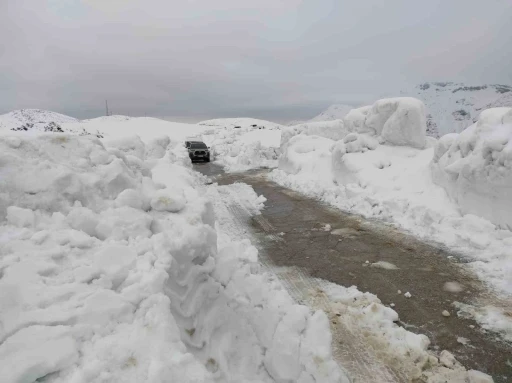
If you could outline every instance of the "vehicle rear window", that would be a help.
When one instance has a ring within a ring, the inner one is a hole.
[[[207,149],[207,146],[203,143],[191,143],[190,146],[190,148],[197,149]]]

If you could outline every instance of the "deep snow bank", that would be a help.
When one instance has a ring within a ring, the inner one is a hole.
[[[88,120],[62,124],[62,129],[66,132],[78,132],[84,135],[89,134],[98,136],[107,140],[112,144],[117,140],[117,145],[125,145],[121,143],[128,137],[139,136],[140,140],[147,143],[155,137],[166,135],[184,144],[185,140],[192,138],[203,140],[211,147],[212,159],[222,165],[228,171],[240,171],[260,167],[276,167],[278,158],[281,133],[281,125],[262,120],[247,118],[233,118],[204,121],[198,124],[189,124],[172,122],[150,117],[132,117],[115,115],[100,117]],[[125,146],[136,143],[132,140],[128,140]]]
[[[426,132],[425,108],[422,102],[417,99],[406,97],[377,100],[373,105],[354,109],[345,114],[342,120],[311,122],[305,123],[290,127],[284,128],[281,142],[282,146],[292,137],[297,134],[314,135],[331,139],[337,141],[342,139],[349,133],[369,134],[374,136],[382,143],[386,143],[391,145],[408,146],[422,149],[427,145]]]
[[[463,213],[471,213],[485,218],[502,228],[512,230],[512,205],[511,201],[512,183],[512,108],[494,108],[481,112],[478,121],[459,134],[453,133],[442,137],[436,147],[431,166],[434,182],[442,186],[448,194],[458,205]]]
[[[424,148],[426,144],[426,121],[424,104],[418,99],[407,97],[383,99],[377,101],[370,107],[359,108],[350,112],[345,116],[344,120],[348,130],[354,132],[363,133],[370,132],[380,137],[386,142],[393,145],[400,145],[409,146],[417,148]]]
[[[327,121],[311,122],[303,123],[288,127],[282,127],[281,145],[285,144],[292,136],[299,134],[314,135],[327,138],[334,140],[342,139],[350,131],[345,128],[343,120],[338,119],[338,120]]]
[[[224,123],[224,125],[219,125],[214,129],[208,129],[203,132],[201,137],[211,148],[214,161],[222,165],[226,171],[241,171],[261,167],[276,167],[281,137],[281,127],[276,124],[265,125],[254,123],[261,120],[245,119],[235,119],[237,128],[233,126],[233,122],[225,122],[225,120],[213,120],[209,122],[200,123],[210,126],[214,126],[214,122],[219,124]]]
[[[116,139],[104,144],[94,138],[57,134],[32,137],[19,136],[0,137],[0,359],[0,381],[13,383],[30,382],[43,377],[46,382],[212,382],[216,380],[230,382],[257,381],[340,382],[342,377],[330,354],[328,320],[323,312],[312,313],[304,307],[294,304],[288,294],[271,276],[259,271],[256,249],[246,241],[218,240],[213,205],[214,194],[206,195],[199,175],[191,170],[187,154],[180,142],[171,142],[168,137],[158,137],[144,143],[137,138]],[[254,215],[262,203],[252,190],[240,190]]]

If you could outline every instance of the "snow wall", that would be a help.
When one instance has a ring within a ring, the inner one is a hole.
[[[348,133],[364,133],[377,137],[381,143],[387,143],[391,145],[408,146],[423,149],[426,144],[426,128],[425,105],[419,100],[408,97],[400,97],[378,100],[372,105],[353,109],[341,120],[306,123],[282,129],[281,145],[285,144],[293,135],[304,134],[310,136],[314,135],[327,138],[336,141],[343,139]]]
[[[203,132],[202,138],[211,148],[212,157],[214,161],[224,167],[226,172],[242,171],[262,167],[276,167],[279,154],[279,145],[281,138],[281,130],[277,127],[271,126],[267,128],[249,125],[253,120],[247,119],[246,125],[239,128],[227,127],[221,127]],[[240,119],[236,121],[244,121],[244,119]]]
[[[477,122],[458,134],[454,133],[443,136],[435,147],[435,152],[431,164],[431,169],[434,182],[443,187],[451,198],[457,203],[463,213],[471,213],[485,218],[501,228],[512,229],[512,108],[494,108],[482,111]]]
[[[214,209],[206,192],[203,177],[193,171],[182,143],[171,142],[166,135],[144,143],[137,136],[112,140],[104,144],[96,138],[57,134],[45,134],[37,136],[0,136],[0,381],[14,383],[31,382],[43,377],[45,382],[196,382],[344,382],[343,377],[331,356],[329,322],[324,312],[310,312],[307,307],[295,304],[275,278],[260,271],[256,249],[247,240],[218,243]],[[258,196],[251,189],[245,193],[252,204],[253,215],[257,213]]]

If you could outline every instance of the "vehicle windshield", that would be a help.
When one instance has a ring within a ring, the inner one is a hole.
[[[190,148],[195,149],[207,149],[207,147],[204,143],[198,142],[193,142],[190,144]]]

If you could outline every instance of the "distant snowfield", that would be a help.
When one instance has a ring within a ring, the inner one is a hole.
[[[74,123],[66,123],[62,124],[63,128],[73,130],[79,130],[84,129],[92,134],[99,131],[107,137],[124,137],[130,135],[137,135],[144,141],[149,140],[159,135],[166,134],[176,140],[185,140],[188,136],[192,136],[200,134],[206,129],[195,124],[191,124],[171,122],[151,117],[108,116],[85,120]]]

